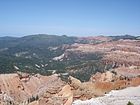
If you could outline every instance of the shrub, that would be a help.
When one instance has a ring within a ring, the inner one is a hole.
[[[127,104],[128,105],[135,105],[129,101]]]

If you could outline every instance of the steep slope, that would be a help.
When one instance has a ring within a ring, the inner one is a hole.
[[[110,102],[110,105],[116,105],[116,101],[117,102],[121,103],[121,99],[123,96],[123,103],[128,103],[126,102],[131,101],[136,103],[140,102],[135,99],[139,99],[139,95],[138,90],[137,88],[136,92],[134,88],[134,94],[130,92],[124,91],[126,92],[121,91],[122,93],[111,96],[113,95],[111,95],[108,97],[106,97],[106,95],[108,96],[108,93],[112,90],[118,90],[133,86],[139,86],[140,84],[140,79],[139,74],[132,77],[128,77],[124,75],[119,73],[119,74],[115,72],[115,70],[112,71],[108,71],[104,73],[97,73],[91,77],[90,81],[86,82],[82,82],[79,80],[75,78],[70,76],[66,85],[62,87],[55,87],[46,91],[38,100],[32,103],[31,104],[31,105],[35,103],[37,104],[35,105],[51,105],[55,104],[70,105],[74,100],[75,102],[74,103],[80,105],[85,105],[90,103],[91,104],[95,104],[94,101],[93,103],[94,99],[97,105],[100,103],[104,102],[105,105],[107,105],[109,104],[106,102]],[[104,96],[105,94],[105,98],[104,97],[102,102],[102,100],[96,100],[96,98],[99,99],[96,97]],[[93,101],[92,100],[83,102],[81,101],[75,101],[76,100],[85,100],[90,99],[93,98]],[[126,97],[123,95],[128,95],[131,97]],[[114,101],[114,102],[112,101],[113,99]],[[133,70],[135,71],[134,68]],[[134,73],[129,73],[132,74]]]
[[[1,103],[4,102],[8,103],[6,104],[14,103],[14,105],[18,105],[22,103],[27,104],[38,99],[40,97],[48,90],[54,88],[60,88],[64,86],[64,82],[56,75],[48,76],[43,76],[38,74],[34,75],[31,75],[24,73],[16,74],[1,74],[0,77],[0,97]]]

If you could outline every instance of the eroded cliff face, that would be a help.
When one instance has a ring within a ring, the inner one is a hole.
[[[91,77],[90,81],[86,82],[82,82],[75,78],[70,76],[69,78],[69,82],[63,87],[61,89],[59,88],[55,89],[60,91],[57,91],[53,92],[53,90],[47,91],[46,92],[42,98],[40,98],[37,105],[50,105],[57,104],[67,105],[71,105],[73,101],[78,100],[87,100],[89,99],[98,97],[103,96],[108,93],[112,90],[120,90],[129,87],[134,87],[140,85],[140,79],[139,74],[138,74],[134,76],[126,76],[122,74],[115,72],[116,68],[115,70],[104,72],[106,73],[97,73]]]
[[[6,103],[8,104],[13,103],[16,105],[18,105],[22,103],[27,104],[31,102],[36,100],[44,94],[44,92],[48,91],[49,89],[57,87],[61,87],[64,86],[64,82],[56,75],[48,76],[43,76],[38,74],[34,75],[30,75],[25,73],[22,74],[22,72],[20,75],[15,73],[16,74],[1,74],[0,77],[0,93],[1,103],[5,102]]]
[[[42,98],[39,99],[38,104],[39,105],[71,105],[73,101],[73,93],[70,86],[69,85],[65,85],[65,86],[61,88],[62,89],[56,92],[52,93],[51,93],[47,91]]]
[[[79,80],[71,76],[68,77],[68,82],[66,82],[62,81],[58,74],[55,74],[51,76],[43,76],[38,74],[34,75],[30,75],[25,73],[5,74],[1,74],[0,77],[0,99],[1,105],[10,105],[8,104],[19,105],[19,104],[28,105],[70,105],[72,104],[74,100],[85,100],[105,95],[106,94],[112,90],[118,90],[123,89],[127,87],[136,86],[140,85],[140,76],[139,78],[140,73],[140,69],[137,67],[132,66],[134,67],[121,67],[117,69],[114,69],[110,71],[107,71],[103,73],[95,73],[97,74],[91,76],[90,80],[87,82],[82,82]]]
[[[73,48],[67,50],[67,51],[75,53],[80,55],[89,54],[94,53],[92,54],[96,53],[98,54],[98,53],[103,55],[102,57],[102,61],[106,64],[113,64],[114,67],[125,66],[140,66],[140,41],[134,40],[120,40],[116,41],[111,41],[98,44],[75,44],[71,45],[75,47],[71,47]]]
[[[73,89],[74,96],[74,100],[80,99],[83,100],[89,99],[95,97],[101,96],[105,94],[106,94],[112,90],[118,90],[123,89],[127,87],[136,86],[140,85],[140,78],[137,74],[137,76],[130,77],[123,75],[117,74],[113,72],[113,73],[109,71],[108,71],[104,73],[98,73],[92,76],[89,82],[84,82],[79,85],[78,83],[77,86],[78,88]],[[76,87],[75,85],[74,87]]]
[[[68,66],[66,69],[68,73],[69,73],[73,76],[81,80],[82,81],[88,81],[91,75],[96,73],[97,72],[103,72],[107,70],[123,67],[127,67],[140,66],[140,41],[138,40],[119,40],[115,41],[109,41],[97,44],[76,44],[70,45],[74,47],[72,47],[66,50],[64,54],[65,55],[63,59],[65,59],[67,63],[68,59],[70,61],[78,61],[71,66]]]

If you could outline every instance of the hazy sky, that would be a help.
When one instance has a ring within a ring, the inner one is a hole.
[[[67,35],[83,36],[100,35],[118,35],[125,34],[140,35],[140,0],[0,0],[0,36],[20,36],[33,34],[44,33],[48,34]]]

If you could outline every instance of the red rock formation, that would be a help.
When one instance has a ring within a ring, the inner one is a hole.
[[[57,87],[61,87],[65,84],[64,83],[60,78],[59,79],[57,75],[47,76],[42,76],[40,75],[39,77],[37,76],[30,75],[30,80],[29,78],[27,82],[23,81],[23,78],[20,78],[18,74],[0,74],[0,83],[2,95],[4,97],[7,99],[9,98],[12,101],[14,101],[14,103],[19,103],[24,102],[26,103],[30,98],[34,97],[39,96],[39,97],[43,95],[44,93],[45,92],[51,88],[53,88],[57,86]]]

